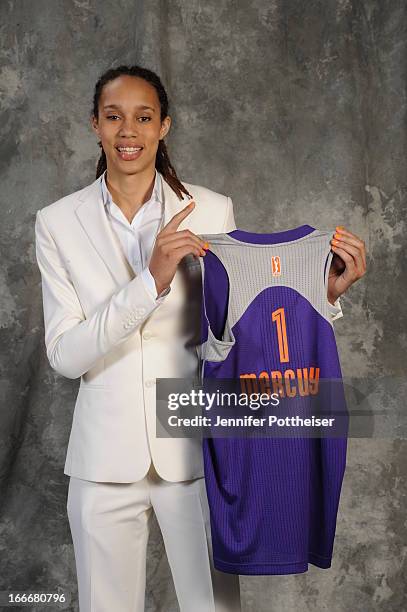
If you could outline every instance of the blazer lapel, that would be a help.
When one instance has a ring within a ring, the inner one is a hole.
[[[89,239],[92,243],[98,254],[102,259],[117,284],[122,287],[136,276],[123,250],[120,242],[107,217],[104,207],[101,188],[101,176],[79,193],[78,199],[79,203],[75,210],[77,216]],[[161,175],[163,187],[164,215],[160,226],[160,230],[168,223],[173,216],[185,207],[188,202],[188,198],[184,193],[181,201]],[[177,231],[189,228],[192,212],[180,225]]]

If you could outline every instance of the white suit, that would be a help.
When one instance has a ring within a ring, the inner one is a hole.
[[[51,204],[38,211],[35,225],[37,260],[42,276],[45,340],[48,359],[53,369],[69,378],[82,377],[75,407],[65,466],[64,474],[95,481],[133,482],[144,478],[150,466],[150,453],[157,472],[164,480],[177,481],[204,476],[199,440],[155,438],[155,378],[186,378],[195,376],[197,365],[197,353],[194,347],[186,348],[182,328],[185,315],[185,279],[177,270],[169,293],[159,305],[131,269],[106,218],[101,201],[100,177],[90,185]],[[179,230],[188,228],[195,233],[232,231],[235,227],[231,199],[202,187],[183,183],[194,198],[196,207],[179,226]],[[187,197],[181,201],[163,179],[164,199],[164,225],[189,202]]]
[[[46,352],[52,368],[65,377],[81,379],[75,407],[64,472],[71,477],[68,506],[77,566],[81,612],[117,609],[130,612],[144,610],[145,554],[151,507],[155,510],[163,535],[181,609],[198,611],[240,611],[238,576],[220,573],[213,568],[207,503],[203,482],[203,464],[201,442],[195,438],[156,438],[156,378],[194,378],[197,374],[198,358],[188,325],[190,281],[187,268],[179,267],[171,284],[171,291],[157,302],[140,277],[134,273],[105,214],[99,177],[93,183],[39,210],[35,219],[36,253],[42,281]],[[229,232],[236,229],[231,198],[203,187],[183,182],[195,200],[195,208],[179,226],[177,230],[189,229],[196,234]],[[162,177],[164,202],[163,226],[189,202],[187,196],[180,200]],[[333,318],[343,316],[338,302],[332,309]],[[157,480],[153,466],[163,481]]]

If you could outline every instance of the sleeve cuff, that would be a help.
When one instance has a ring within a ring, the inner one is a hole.
[[[154,278],[151,273],[148,266],[143,269],[140,275],[145,286],[147,290],[157,302],[161,302],[164,297],[172,290],[170,286],[165,289],[159,294],[157,296],[157,291]]]
[[[328,307],[331,317],[331,321],[333,321],[343,317],[343,313],[342,308],[340,302],[340,298],[336,298],[338,299],[332,305],[329,301],[328,303]]]

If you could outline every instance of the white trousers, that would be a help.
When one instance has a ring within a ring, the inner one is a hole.
[[[153,508],[161,530],[181,612],[241,612],[238,575],[222,573],[213,567],[209,514],[204,478],[174,483],[160,479],[152,463],[148,474],[140,482],[128,483],[96,482],[70,477],[67,502],[67,511],[74,548],[78,586],[80,612],[144,612],[146,577],[146,552]]]

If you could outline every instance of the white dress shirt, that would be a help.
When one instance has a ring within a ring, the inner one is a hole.
[[[153,248],[154,242],[163,218],[163,202],[162,181],[160,173],[155,169],[155,181],[151,197],[138,210],[130,223],[118,205],[114,203],[106,184],[106,169],[102,177],[101,183],[103,202],[110,222],[119,239],[127,258],[135,273],[141,277],[147,289],[159,303],[170,292],[171,287],[166,288],[158,296],[154,278],[148,267]]]

